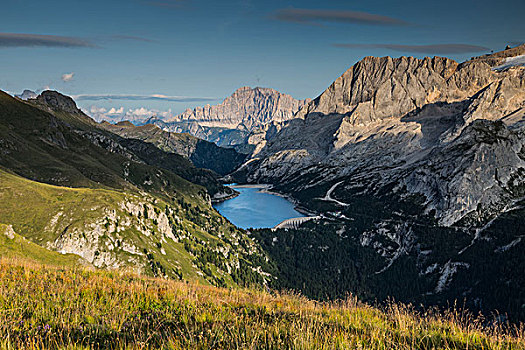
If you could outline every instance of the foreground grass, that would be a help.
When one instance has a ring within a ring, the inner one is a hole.
[[[296,295],[274,295],[260,291],[217,288],[187,283],[148,278],[126,273],[93,271],[79,268],[55,268],[9,259],[0,259],[0,340],[0,348],[11,349],[67,348],[72,349],[103,348],[133,349],[137,348],[190,349],[434,349],[525,349],[525,342],[522,329],[512,329],[513,337],[498,327],[482,328],[482,320],[455,313],[441,314],[419,314],[405,306],[393,304],[382,311],[359,303],[354,298],[332,303],[318,303]]]

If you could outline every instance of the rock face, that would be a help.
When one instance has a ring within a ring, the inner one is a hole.
[[[283,94],[273,89],[256,87],[257,88],[243,87],[237,90],[229,97],[224,100],[221,104],[214,106],[207,105],[203,107],[198,107],[192,110],[189,109],[180,115],[166,122],[197,121],[201,126],[251,129],[256,126],[262,125],[272,121],[284,121],[290,119],[306,102],[306,100],[297,100],[289,95]]]
[[[371,192],[392,183],[400,191],[426,196],[426,210],[435,210],[441,224],[450,225],[476,211],[486,213],[501,209],[512,197],[509,193],[512,181],[523,181],[522,174],[525,164],[523,153],[525,124],[525,68],[518,65],[507,67],[504,71],[496,68],[509,57],[499,53],[492,56],[484,56],[459,64],[451,59],[438,57],[419,59],[411,57],[391,58],[366,57],[343,74],[322,94],[299,111],[294,119],[287,122],[271,137],[259,135],[259,144],[252,158],[239,173],[249,182],[275,181],[295,183],[307,175],[310,181],[295,188],[296,192],[345,179],[348,187],[354,182],[366,182]],[[511,51],[518,56],[525,51],[525,45]]]
[[[149,121],[166,130],[177,132],[186,132],[203,139],[214,142],[220,145],[236,145],[245,143],[247,134],[254,129],[273,122],[281,122],[291,119],[294,114],[309,101],[307,100],[297,100],[290,96],[269,88],[257,88],[243,87],[237,90],[220,104],[214,106],[208,105],[187,110],[174,118],[162,121],[154,119]]]

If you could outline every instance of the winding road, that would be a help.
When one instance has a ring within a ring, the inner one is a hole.
[[[328,201],[333,202],[341,206],[348,206],[349,204],[341,202],[336,199],[332,198],[331,195],[336,188],[342,183],[345,181],[340,181],[333,185],[327,192],[323,198],[319,198],[324,201]]]

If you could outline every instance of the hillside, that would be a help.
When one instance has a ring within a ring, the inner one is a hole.
[[[525,319],[524,280],[521,273],[525,262],[522,255],[525,215],[523,208],[525,180],[525,67],[515,64],[500,70],[501,64],[525,52],[524,46],[459,63],[444,57],[418,59],[413,57],[367,57],[353,65],[321,94],[258,146],[257,151],[232,177],[239,182],[274,184],[274,189],[292,197],[324,218],[316,223],[309,223],[296,230],[274,232],[262,229],[256,236],[276,263],[278,279],[273,283],[280,288],[295,288],[314,298],[334,298],[350,291],[367,300],[383,300],[391,296],[407,302],[445,305],[455,300],[463,301],[474,310],[506,313],[514,319]]]
[[[511,329],[507,334],[502,325],[475,318],[468,314],[456,311],[443,314],[431,310],[423,314],[415,312],[413,308],[393,303],[381,310],[359,303],[352,296],[340,302],[318,303],[299,296],[287,294],[271,294],[261,291],[224,289],[159,279],[147,278],[124,272],[106,272],[52,267],[2,259],[0,265],[0,343],[1,349],[20,348],[32,349],[55,348],[96,349],[100,348],[131,349],[139,348],[208,349],[214,348],[227,349],[346,349],[350,348],[385,349],[525,349],[524,332]]]
[[[17,234],[10,225],[0,224],[0,256],[5,259],[22,260],[29,261],[42,264],[46,264],[54,266],[79,266],[87,263],[77,255],[71,254],[61,254],[57,252],[49,250],[40,246]]]
[[[247,138],[251,131],[269,124],[282,122],[291,119],[295,113],[305,105],[310,100],[297,100],[290,96],[269,88],[257,88],[243,87],[238,89],[221,103],[213,106],[209,105],[187,110],[183,113],[172,118],[164,120],[154,118],[148,121],[157,125],[165,130],[181,133],[188,133],[202,139],[213,142],[220,146],[236,146],[239,150],[247,152],[254,147]]]
[[[224,286],[263,284],[266,277],[261,270],[255,270],[264,260],[264,254],[244,232],[237,229],[211,208],[210,197],[205,188],[185,180],[182,176],[222,188],[211,171],[196,168],[184,157],[162,151],[153,145],[139,140],[129,141],[98,127],[97,123],[78,110],[73,100],[55,92],[44,92],[35,100],[24,102],[0,92],[0,224],[11,225],[15,232],[30,242],[48,250],[79,255],[90,265],[106,269],[129,268],[148,275],[168,277]]]
[[[212,196],[219,193],[233,194],[233,190],[221,185],[218,174],[205,168],[210,162],[202,161],[203,168],[198,168],[185,156],[169,150],[161,149],[154,144],[137,139],[130,139],[118,136],[106,128],[106,124],[98,124],[78,109],[74,101],[68,97],[52,91],[44,91],[38,98],[27,101],[32,105],[50,113],[70,127],[74,129],[76,134],[88,139],[100,147],[104,148],[110,153],[109,158],[115,158],[113,154],[118,154],[127,158],[134,157],[136,161],[166,169],[191,182],[205,187]],[[15,128],[20,133],[26,132],[23,120],[15,120]],[[191,148],[194,141],[186,138],[180,138],[178,144],[182,148],[187,140],[187,148]],[[111,168],[123,162],[116,160],[116,164],[108,164]],[[13,111],[13,115],[21,114],[21,111]],[[235,151],[225,150],[228,154]],[[100,157],[97,153],[92,157]],[[126,171],[118,169],[119,173]],[[219,153],[223,149],[217,148]],[[34,113],[29,110],[25,113]],[[96,174],[100,170],[94,170]],[[79,150],[80,154],[84,150]]]
[[[192,162],[196,167],[209,169],[221,175],[228,175],[244,162],[246,156],[237,152],[233,149],[220,147],[210,142],[202,140],[188,134],[175,133],[162,130],[158,126],[151,124],[147,124],[143,126],[135,126],[128,122],[122,122],[115,124],[106,123],[101,123],[101,127],[125,138],[141,140],[153,144],[165,152],[173,153],[184,156]]]

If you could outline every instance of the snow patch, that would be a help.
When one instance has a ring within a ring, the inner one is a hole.
[[[502,64],[498,66],[491,68],[496,71],[500,71],[516,66],[525,66],[525,55],[518,55],[520,56],[510,57],[506,58],[505,63]]]

